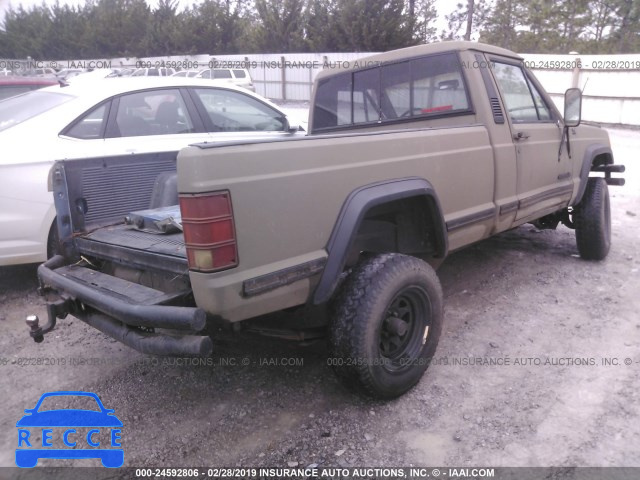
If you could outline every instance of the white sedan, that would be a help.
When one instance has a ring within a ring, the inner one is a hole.
[[[189,144],[201,142],[275,138],[302,134],[298,121],[291,120],[276,106],[260,96],[225,83],[178,77],[105,78],[94,82],[82,82],[64,87],[54,86],[0,101],[0,180],[0,266],[45,261],[53,252],[56,245],[55,211],[52,194],[47,188],[48,171],[55,160],[178,151]]]

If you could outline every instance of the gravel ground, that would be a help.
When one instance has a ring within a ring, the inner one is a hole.
[[[452,255],[439,270],[445,296],[445,323],[435,361],[419,385],[401,398],[388,402],[373,401],[352,393],[338,383],[328,366],[323,342],[305,345],[249,336],[217,338],[212,361],[204,365],[186,365],[171,359],[157,359],[136,353],[69,316],[39,345],[29,339],[23,317],[34,312],[45,319],[44,301],[36,294],[36,266],[0,267],[0,399],[0,466],[14,466],[15,424],[26,408],[32,408],[42,393],[54,390],[82,390],[95,392],[122,421],[126,466],[164,467],[179,466],[412,466],[640,466],[640,272],[640,170],[634,156],[640,147],[639,133],[613,129],[611,133],[616,162],[627,164],[626,187],[612,187],[613,245],[606,262],[586,262],[577,258],[574,233],[562,226],[557,231],[539,231],[528,224]],[[22,365],[23,359],[40,357],[55,365]]]

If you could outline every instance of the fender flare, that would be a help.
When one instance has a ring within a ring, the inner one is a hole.
[[[589,173],[593,166],[593,162],[596,157],[600,155],[605,155],[606,160],[602,165],[608,165],[614,163],[612,150],[610,146],[602,144],[593,144],[586,148],[583,158],[580,174],[580,183],[576,197],[573,203],[573,206],[579,204],[583,196],[586,189]]]
[[[315,290],[313,298],[314,304],[322,304],[329,300],[334,292],[344,268],[348,254],[354,242],[358,231],[364,217],[371,208],[388,202],[416,197],[424,197],[427,201],[431,211],[435,212],[434,225],[436,234],[437,258],[446,257],[448,247],[447,232],[439,201],[434,188],[427,180],[417,177],[409,177],[367,185],[359,188],[350,193],[343,205],[326,247],[328,254],[327,261],[318,285]]]

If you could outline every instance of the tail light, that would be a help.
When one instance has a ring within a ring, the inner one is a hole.
[[[179,198],[184,236],[188,262],[190,269],[204,272],[213,272],[234,267],[238,265],[237,245],[230,194],[227,190],[209,193],[199,194],[181,194]]]

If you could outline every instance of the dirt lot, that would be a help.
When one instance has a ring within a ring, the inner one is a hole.
[[[26,408],[32,408],[42,393],[54,390],[83,390],[96,392],[124,423],[125,466],[360,466],[364,465],[499,466],[640,466],[640,168],[636,160],[640,133],[611,130],[616,162],[627,164],[626,187],[612,187],[613,247],[607,260],[598,264],[577,259],[574,232],[561,226],[557,231],[538,231],[529,224],[452,255],[438,271],[445,291],[445,326],[437,353],[438,361],[431,366],[421,383],[404,397],[384,404],[354,395],[339,384],[328,366],[323,344],[303,346],[265,339],[241,337],[216,341],[212,365],[186,365],[158,363],[114,341],[69,316],[39,346],[29,339],[23,317],[34,312],[45,319],[44,303],[36,293],[36,266],[0,268],[0,399],[0,466],[14,466],[15,424]],[[25,358],[39,358],[66,365],[22,365]]]

